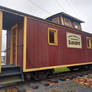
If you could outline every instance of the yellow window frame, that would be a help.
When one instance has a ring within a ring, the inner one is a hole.
[[[91,37],[86,37],[86,40],[87,48],[90,48],[88,49],[92,48],[91,41]],[[89,40],[89,46],[88,44],[87,40],[88,42]]]
[[[61,24],[64,25],[64,20],[62,16],[61,17]]]
[[[58,44],[58,33],[57,29],[52,28],[48,28],[48,44],[51,45],[57,46]],[[50,32],[54,32],[54,43],[51,43],[50,40]]]

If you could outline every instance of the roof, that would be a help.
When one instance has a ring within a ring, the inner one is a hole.
[[[0,10],[12,12],[21,16],[27,16],[37,18],[43,20],[45,20],[39,17],[33,16],[29,14],[25,13],[12,9],[2,6],[0,6]],[[58,16],[61,16],[62,15],[70,18],[78,22],[83,23],[85,22],[83,21],[78,19],[70,15],[63,12],[59,12],[61,13],[58,13],[47,18],[46,19],[47,21]]]
[[[0,10],[1,10],[14,13],[20,16],[24,16],[22,17],[27,16],[32,17],[38,19],[51,23],[57,25],[62,26],[59,24],[57,24],[52,22],[48,20],[47,19],[51,18],[49,17],[46,19],[46,20],[41,18],[33,16],[29,14],[24,13],[16,10],[11,9],[6,7],[0,6]],[[83,23],[84,22],[80,20],[69,15],[62,12],[63,13],[61,14],[67,15]],[[88,33],[83,31],[81,31],[80,30],[78,31],[86,34],[90,34],[92,33]],[[57,14],[56,14],[52,16],[51,17],[54,17],[58,15],[59,14],[59,15],[62,13],[59,13]],[[72,28],[62,25],[63,26],[68,28],[72,29]]]
[[[46,19],[46,20],[50,20],[56,17],[60,16],[64,16],[76,21],[80,23],[84,23],[85,22],[72,16],[63,12],[61,12],[56,14],[55,14],[47,18]]]
[[[26,13],[22,12],[12,9],[2,6],[0,6],[0,10],[13,13],[17,15],[22,16],[22,17],[27,16],[40,19],[43,20],[45,20],[39,17],[34,16]]]

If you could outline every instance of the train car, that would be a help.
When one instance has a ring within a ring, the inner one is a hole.
[[[35,77],[36,78],[43,78],[39,75],[43,74],[41,75],[47,74],[52,72],[54,68],[63,67],[68,67],[71,69],[76,66],[76,67],[86,65],[92,64],[92,39],[92,34],[87,33],[83,31],[82,32],[81,23],[83,23],[84,22],[80,20],[67,14],[62,12],[49,17],[47,19],[43,19],[36,17],[14,10],[0,6],[0,44],[1,42],[1,35],[2,29],[7,30],[7,48],[6,53],[7,51],[6,58],[6,65],[1,67],[1,63],[0,63],[0,69],[2,74],[3,67],[6,68],[7,66],[12,68],[10,68],[13,72],[12,66],[20,67],[23,71],[25,75],[27,74],[31,76],[31,75]],[[0,62],[1,62],[1,58],[0,56]],[[0,47],[1,49],[1,44]],[[8,70],[7,68],[6,71]],[[16,73],[16,68],[15,71]],[[23,79],[23,74],[22,77]],[[0,53],[1,55],[1,51]]]

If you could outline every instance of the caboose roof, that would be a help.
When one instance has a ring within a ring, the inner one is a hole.
[[[0,6],[0,10],[7,12],[13,13],[20,16],[28,16],[32,17],[39,18],[39,17],[36,17],[26,13],[18,11],[14,9],[12,9],[2,6]],[[40,19],[41,19],[42,18],[40,18]]]
[[[84,21],[78,19],[70,15],[63,12],[62,12],[55,14],[45,19],[48,20],[49,20],[58,16],[64,16],[76,21],[80,23],[84,23]],[[19,14],[21,16],[27,16],[36,18],[41,19],[41,18],[33,16],[29,14],[25,13],[12,9],[2,6],[0,6],[0,10],[11,12],[17,14]],[[42,20],[44,20],[43,18]]]
[[[56,14],[55,14],[47,18],[46,20],[50,20],[59,16],[63,16],[75,21],[80,22],[78,23],[83,23],[85,22],[81,20],[70,15],[63,12],[61,12]]]
[[[27,16],[41,20],[46,21],[50,23],[52,23],[56,25],[58,25],[61,26],[60,24],[56,24],[56,23],[54,23],[48,20],[49,18],[54,17],[60,15],[61,13],[55,14],[55,15],[49,17],[47,19],[43,19],[38,17],[40,17],[32,16],[32,15],[25,13],[13,9],[7,8],[7,7],[0,6],[0,10],[4,11],[4,12],[7,12],[7,13],[12,13],[16,15],[21,16],[21,17]],[[67,14],[62,12],[62,15],[68,15],[68,17],[70,17],[75,19],[82,23],[84,22],[76,18],[69,15]],[[91,34],[83,31],[78,31],[83,33],[86,33],[86,34]],[[70,27],[67,27],[67,28],[70,28]],[[8,19],[7,19],[8,22]],[[61,25],[64,26],[64,25]],[[73,29],[71,28],[71,29]],[[65,26],[66,27],[66,26]]]

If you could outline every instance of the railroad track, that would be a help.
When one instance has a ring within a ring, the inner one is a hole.
[[[58,79],[64,81],[69,79],[73,79],[79,77],[86,76],[84,75],[92,74],[92,70],[91,69],[89,70],[81,70],[71,71],[60,73],[58,73],[48,76],[48,79],[46,80],[49,80],[52,79],[50,80],[54,79]]]
[[[16,89],[21,90],[18,92],[27,92],[25,91],[21,91],[27,89],[28,88],[32,88],[30,89],[37,90],[40,86],[44,85],[42,86],[47,87],[52,86],[60,82],[61,80],[63,84],[61,85],[65,85],[65,87],[68,80],[71,84],[75,84],[74,83],[72,80],[75,78],[83,77],[89,74],[92,74],[92,70],[91,69],[89,70],[81,70],[71,71],[60,73],[55,74],[51,75],[49,75],[47,79],[35,81],[36,80],[26,81],[23,83],[19,83],[6,86],[8,87],[3,87],[2,90],[7,89],[15,88]],[[16,92],[18,91],[13,91]],[[31,92],[30,90],[29,92]],[[76,85],[77,87],[77,84]]]

